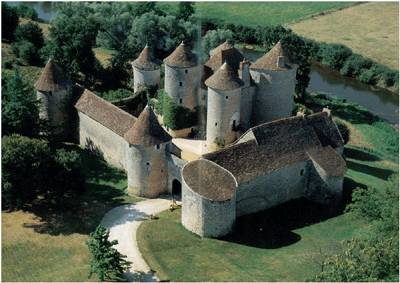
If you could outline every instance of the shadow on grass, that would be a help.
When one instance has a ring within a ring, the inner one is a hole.
[[[395,171],[388,169],[379,168],[355,162],[348,160],[347,161],[347,167],[350,169],[369,175],[371,175],[384,180],[387,180],[389,176],[395,173]]]
[[[126,181],[126,176],[124,172],[116,168],[110,167],[102,160],[92,155],[86,151],[73,146],[73,148],[81,153],[83,164],[83,169],[85,173],[85,190],[81,195],[71,198],[66,198],[61,202],[56,203],[50,200],[41,200],[26,209],[28,211],[34,213],[38,221],[32,224],[25,223],[24,227],[33,228],[35,232],[53,235],[67,235],[75,233],[84,234],[88,234],[93,231],[99,224],[105,213],[114,207],[128,203],[126,198],[124,182]]]
[[[346,157],[358,160],[365,161],[378,161],[382,159],[378,157],[377,156],[366,152],[359,149],[345,147],[344,149],[344,153]]]

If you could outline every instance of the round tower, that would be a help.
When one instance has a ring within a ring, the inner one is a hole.
[[[168,145],[171,140],[171,138],[160,125],[152,109],[147,105],[129,131],[124,135],[128,143],[126,158],[128,182],[128,193],[133,195],[145,197],[156,197],[167,191],[167,186],[168,176],[166,154]]]
[[[211,76],[204,82],[208,88],[207,115],[207,123],[206,144],[210,151],[227,145],[236,139],[236,134],[240,119],[241,89],[243,82],[226,62]]]
[[[49,59],[42,72],[38,80],[34,86],[37,92],[37,99],[39,100],[40,116],[43,119],[47,120],[52,132],[56,134],[60,134],[64,132],[65,124],[67,121],[66,103],[68,103],[69,93],[72,84],[66,78],[60,67],[51,59]]]
[[[179,105],[183,106],[192,110],[198,105],[198,96],[197,94],[199,90],[201,75],[200,65],[198,65],[197,58],[191,51],[189,47],[182,42],[168,57],[164,59],[165,67],[165,91],[172,100]]]
[[[134,92],[138,91],[141,87],[145,87],[160,86],[160,62],[152,56],[150,49],[147,44],[146,45],[136,60],[135,59],[132,63],[134,82]]]
[[[271,49],[271,50],[250,66],[250,73],[256,85],[256,94],[254,104],[253,118],[257,124],[291,116],[291,114],[293,107],[293,103],[296,80],[297,65],[291,63],[288,55],[285,51],[280,41]]]

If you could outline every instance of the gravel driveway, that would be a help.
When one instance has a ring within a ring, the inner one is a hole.
[[[171,203],[171,196],[166,196],[155,199],[148,199],[134,204],[124,205],[114,208],[105,214],[101,222],[102,225],[110,230],[109,240],[118,240],[118,245],[116,245],[116,249],[122,254],[127,256],[128,261],[132,262],[132,265],[128,272],[124,274],[127,280],[132,281],[157,281],[157,278],[143,258],[139,250],[136,239],[136,233],[139,226],[144,220],[148,219],[151,214],[155,215],[169,208]]]

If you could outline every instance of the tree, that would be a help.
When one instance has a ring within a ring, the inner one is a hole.
[[[178,19],[182,19],[186,21],[190,18],[190,17],[195,11],[193,2],[179,2],[177,16]]]
[[[114,247],[119,242],[115,240],[110,242],[109,239],[109,231],[104,227],[100,225],[96,229],[95,231],[91,233],[89,238],[86,242],[91,255],[90,264],[90,268],[89,279],[93,274],[97,274],[100,281],[109,280],[118,280],[122,279],[123,272],[128,269],[131,263],[125,260],[126,256],[123,255],[117,251]]]
[[[346,124],[340,120],[336,119],[335,118],[335,122],[342,137],[345,145],[346,144],[349,142],[350,136],[350,131]]]
[[[38,49],[36,48],[34,44],[26,40],[21,40],[23,41],[18,41],[13,43],[12,46],[13,53],[19,58],[23,60],[26,64],[31,65],[41,65],[42,61],[40,57]]]
[[[16,11],[17,15],[21,18],[26,18],[31,19],[35,21],[38,19],[38,15],[34,8],[25,4],[21,3],[16,6]]]
[[[38,49],[42,48],[44,44],[44,40],[42,31],[38,24],[30,22],[27,22],[29,23],[19,25],[15,31],[15,40],[18,41],[23,41],[25,40],[30,42]]]
[[[5,78],[2,89],[2,135],[8,135],[12,133],[16,133],[32,137],[38,136],[40,129],[39,110],[37,101],[32,88],[28,84],[24,83],[19,73],[18,69],[15,69],[14,75]]]
[[[50,33],[50,39],[45,48],[45,54],[52,57],[63,66],[67,73],[71,75],[76,75],[81,72],[91,79],[96,74],[97,68],[96,59],[92,49],[94,46],[99,27],[97,19],[89,5],[83,2],[75,3],[70,2],[60,4],[56,15],[49,29]]]
[[[228,41],[232,42],[233,40],[233,32],[230,30],[222,29],[218,29],[216,30],[212,30],[208,31],[204,37],[202,39],[202,44],[203,50],[205,54],[209,54],[210,50],[211,50],[216,47],[222,43],[226,41]]]
[[[10,40],[12,40],[14,35],[14,32],[18,25],[18,21],[19,21],[17,13],[16,14],[15,8],[11,7],[7,4],[4,2],[2,2],[2,34],[3,38]]]

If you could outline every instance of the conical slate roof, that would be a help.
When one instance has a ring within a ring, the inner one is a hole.
[[[167,142],[172,139],[170,135],[162,128],[158,121],[156,116],[153,111],[148,105],[139,116],[136,121],[132,128],[128,130],[124,136],[128,143],[134,145],[152,146]]]
[[[34,85],[36,90],[48,92],[54,92],[62,89],[66,89],[71,82],[66,79],[64,74],[60,67],[51,59],[49,59],[42,72],[38,80]]]
[[[214,71],[215,71],[225,62],[226,62],[235,70],[239,69],[240,63],[244,58],[241,52],[232,45],[226,41],[211,51],[210,54],[211,56],[205,64],[207,66],[213,70]]]
[[[205,85],[211,88],[219,90],[231,90],[239,88],[243,85],[243,82],[226,62],[212,75],[212,76],[205,81]]]
[[[283,48],[281,42],[279,41],[272,49],[254,63],[252,64],[250,68],[253,69],[275,70],[281,71],[283,70],[287,70],[292,68],[292,65],[289,59],[288,55]],[[278,59],[282,55],[283,59],[284,66],[278,66]]]
[[[192,53],[189,47],[182,42],[169,56],[164,59],[164,63],[172,67],[185,68],[193,67],[197,65],[197,59],[196,55]]]
[[[152,56],[150,49],[147,44],[146,45],[139,55],[137,59],[132,62],[133,66],[134,66],[139,69],[148,71],[155,70],[159,69],[160,67],[159,61]]]

